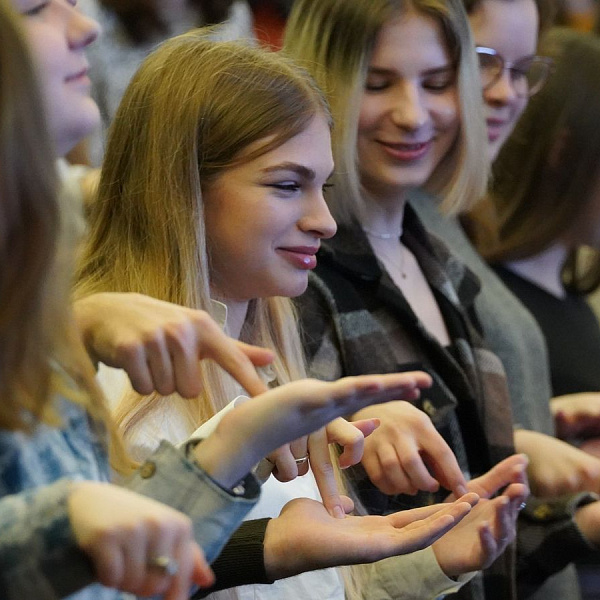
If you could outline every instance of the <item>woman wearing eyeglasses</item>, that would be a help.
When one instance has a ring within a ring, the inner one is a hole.
[[[471,272],[424,231],[407,203],[420,188],[436,188],[445,206],[463,210],[485,179],[487,147],[483,117],[480,113],[481,83],[471,70],[473,40],[464,31],[457,33],[458,12],[453,2],[408,2],[349,0],[344,2],[301,0],[294,6],[283,47],[307,64],[331,96],[335,118],[334,150],[337,173],[328,201],[339,224],[337,236],[323,245],[315,275],[310,278],[309,294],[301,298],[306,345],[313,374],[324,379],[376,368],[395,370],[418,364],[430,370],[437,385],[425,396],[420,406],[446,435],[466,472],[477,473],[496,457],[510,422],[506,402],[501,397],[503,369],[478,343],[478,325],[488,323],[475,315],[479,287]],[[355,485],[368,509],[386,511],[409,505],[411,500],[397,495],[408,480],[415,491],[437,489],[420,468],[422,463],[410,445],[402,443],[400,405],[377,410],[383,424],[365,445],[364,474]],[[520,556],[518,582],[524,594],[572,561],[577,552],[590,549],[566,510],[544,507],[556,517],[551,526],[543,522],[525,541],[534,556]],[[543,456],[535,455],[534,476],[546,471],[565,491],[585,489],[598,462],[554,439],[534,432],[524,434],[545,440]],[[528,352],[537,353],[541,384],[548,393],[539,396],[538,415],[529,416],[529,426],[540,420],[550,432],[548,376],[541,334],[518,302],[505,290],[534,332],[534,342],[505,341],[528,359]],[[533,0],[488,1],[502,11],[517,6],[517,26],[524,17],[530,39],[505,58],[513,64],[535,53],[539,17]],[[491,577],[489,570],[482,580],[464,587],[462,597],[510,599],[514,582],[506,572]],[[578,598],[576,584],[571,573],[570,586],[554,592],[546,586],[539,598]],[[592,498],[586,494],[569,505],[580,516],[599,513],[599,502],[576,508]],[[561,539],[561,553],[543,543],[547,535]],[[510,114],[515,121],[521,109],[509,93]],[[495,39],[475,39],[482,46],[494,49]],[[533,501],[527,510],[534,521],[537,514]],[[425,201],[437,212],[437,205],[430,194]],[[525,370],[532,390],[537,380]],[[471,390],[461,386],[473,376]],[[588,526],[586,533],[592,535],[599,529]],[[497,98],[491,102],[501,106],[506,101]],[[503,318],[512,319],[508,309]]]
[[[466,235],[463,226],[474,234],[474,223],[463,215],[461,220],[443,215],[429,194],[414,193],[410,201],[427,227],[443,240],[479,277],[482,289],[475,302],[488,344],[501,359],[506,370],[515,422],[522,427],[515,431],[515,444],[518,450],[527,453],[531,459],[529,472],[532,489],[542,497],[587,490],[597,491],[597,462],[549,436],[554,435],[554,423],[548,405],[552,393],[546,345],[543,335],[536,321],[519,300],[484,262]],[[546,26],[551,17],[548,3],[540,0],[463,0],[468,13],[470,24],[480,60],[489,144],[489,157],[493,160],[512,130],[530,98],[541,90],[552,68],[549,59],[535,57],[538,31]],[[579,598],[579,592],[573,567],[567,567],[560,575],[555,576],[538,591],[534,598]],[[585,530],[588,515],[596,512],[595,503],[573,512],[576,523]]]
[[[600,378],[597,367],[600,356],[600,329],[596,318],[583,297],[600,286],[600,207],[598,185],[600,174],[600,141],[596,125],[600,116],[596,103],[589,101],[600,92],[600,43],[598,38],[556,29],[544,39],[543,50],[554,57],[555,69],[546,86],[529,104],[514,131],[502,149],[494,165],[494,175],[488,199],[494,208],[489,237],[478,236],[479,247],[506,284],[521,300],[538,320],[548,343],[553,392],[552,408],[557,418],[558,432],[568,438],[597,436],[600,430]]]

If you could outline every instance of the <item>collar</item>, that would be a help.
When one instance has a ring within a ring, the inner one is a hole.
[[[426,230],[413,208],[408,203],[405,208],[402,241],[415,255],[423,268],[429,269],[431,278],[431,269],[440,273],[440,277],[434,277],[432,283],[452,304],[467,307],[471,306],[480,290],[480,283],[478,278],[457,256],[450,252],[444,242]],[[366,282],[379,282],[384,273],[374,253],[366,235],[357,221],[353,220],[350,224],[341,224],[333,238],[322,241],[318,257],[323,266],[332,267],[346,276]],[[443,280],[449,280],[452,286],[444,285]],[[315,272],[319,275],[319,265]]]
[[[210,299],[210,310],[211,316],[223,330],[227,333],[226,322],[227,324],[227,311],[228,313],[227,305],[214,299]],[[256,367],[256,370],[262,380],[267,386],[271,387],[271,385],[276,379],[276,374],[272,365],[268,365],[261,367]]]

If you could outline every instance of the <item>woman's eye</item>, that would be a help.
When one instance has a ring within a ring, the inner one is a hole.
[[[333,189],[334,185],[333,183],[325,183],[322,187],[322,191],[325,195],[332,187]]]
[[[36,5],[24,10],[22,13],[25,16],[35,16],[39,14],[48,6],[49,2],[41,2],[43,3],[36,4]]]
[[[289,193],[297,192],[301,187],[299,183],[290,181],[291,182],[284,182],[278,183],[268,184],[268,187],[271,187],[277,190]]]
[[[390,84],[387,80],[367,80],[365,84],[365,90],[375,92],[384,90],[388,88]]]
[[[442,92],[446,90],[452,86],[454,82],[454,77],[443,76],[445,77],[439,77],[427,79],[423,81],[423,85],[424,89],[435,92]]]

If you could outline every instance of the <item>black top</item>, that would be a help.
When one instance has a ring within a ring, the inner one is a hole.
[[[554,396],[591,391],[600,391],[600,326],[596,317],[584,297],[568,293],[563,299],[557,297],[511,271],[496,265],[494,269],[508,287],[525,305],[537,320],[545,336],[548,346],[553,393]]]

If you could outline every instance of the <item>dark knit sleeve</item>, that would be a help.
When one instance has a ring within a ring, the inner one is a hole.
[[[216,582],[213,587],[196,592],[192,598],[196,600],[204,597],[213,592],[223,589],[250,584],[269,584],[274,582],[267,575],[264,562],[264,539],[267,525],[270,519],[265,518],[255,520],[245,521],[234,533],[219,556],[211,565],[216,577]]]
[[[596,550],[585,538],[575,523],[573,516],[577,508],[598,500],[598,495],[585,492],[551,500],[529,497],[526,509],[520,514],[517,541],[517,580],[519,584],[519,597],[526,597],[533,593],[547,578],[563,569],[571,562],[585,557]]]

